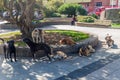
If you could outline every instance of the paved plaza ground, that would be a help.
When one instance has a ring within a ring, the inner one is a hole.
[[[39,60],[36,62],[31,61],[31,58],[18,58],[18,61],[16,62],[11,63],[10,61],[5,61],[3,55],[0,55],[0,80],[120,80],[120,75],[119,77],[120,71],[120,35],[120,29],[101,28],[84,27],[65,25],[54,25],[50,26],[44,27],[44,29],[61,29],[74,30],[81,31],[89,33],[98,35],[100,42],[104,42],[106,40],[104,39],[107,33],[109,33],[115,41],[115,45],[110,50],[110,48],[108,49],[106,45],[99,46],[96,48],[96,52],[94,53],[89,57],[81,57],[77,56],[70,58],[66,60],[51,62],[53,63],[48,63],[47,61],[43,61]]]

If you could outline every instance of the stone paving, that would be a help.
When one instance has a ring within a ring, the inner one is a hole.
[[[108,49],[106,45],[104,45],[96,49],[96,52],[89,57],[81,57],[77,56],[70,58],[66,60],[51,62],[53,63],[48,63],[48,61],[43,61],[39,60],[36,62],[34,62],[30,59],[32,58],[18,58],[18,61],[16,62],[11,63],[10,61],[5,61],[3,55],[0,56],[0,80],[120,80],[120,75],[119,77],[120,71],[120,48],[119,50],[120,39],[119,34],[120,30],[118,29],[97,28],[84,27],[81,27],[66,25],[53,25],[55,26],[50,26],[43,29],[66,29],[82,31],[98,35],[100,41],[105,41],[104,39],[107,33],[111,34],[114,37],[111,37],[115,40],[115,44],[112,49]]]

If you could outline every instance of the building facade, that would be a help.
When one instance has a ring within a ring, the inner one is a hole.
[[[92,13],[97,12],[95,11],[100,9],[98,8],[111,8],[120,7],[120,0],[64,0],[65,3],[77,3],[83,5],[86,10],[90,13]]]

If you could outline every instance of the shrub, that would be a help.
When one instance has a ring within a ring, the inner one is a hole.
[[[58,12],[62,14],[67,14],[69,18],[70,17],[73,15],[77,15],[81,14],[82,15],[86,15],[87,12],[86,11],[81,5],[77,4],[64,4],[58,8]]]
[[[44,11],[45,18],[46,17],[51,17],[54,12],[55,11],[53,11],[49,9],[45,8]]]
[[[59,13],[54,13],[50,16],[55,17],[61,17],[61,14]]]
[[[92,14],[91,16],[96,19],[100,18],[95,14]]]
[[[94,18],[91,16],[77,16],[78,23],[79,22],[94,22],[95,18]]]
[[[50,0],[52,1],[47,1],[49,2],[45,5],[44,6],[44,13],[45,17],[53,17],[54,15],[54,17],[59,15],[55,13],[57,13],[57,9],[63,4],[61,1],[57,0]]]

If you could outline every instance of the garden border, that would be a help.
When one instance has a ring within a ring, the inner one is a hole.
[[[53,53],[56,53],[56,51],[62,51],[66,53],[66,54],[75,53],[75,54],[79,52],[79,48],[83,46],[84,45],[88,45],[89,44],[93,46],[95,48],[98,44],[98,40],[99,42],[98,37],[98,36],[94,34],[89,34],[91,35],[90,38],[87,39],[83,41],[79,42],[78,42],[74,45],[70,46],[68,45],[64,45],[60,46],[52,45],[51,46],[53,50]],[[32,57],[32,55],[30,53],[30,49],[26,47],[16,47],[16,52],[17,50],[16,54],[17,52],[17,57]],[[0,47],[0,54],[3,54],[2,44]],[[42,54],[41,52],[40,54]]]

